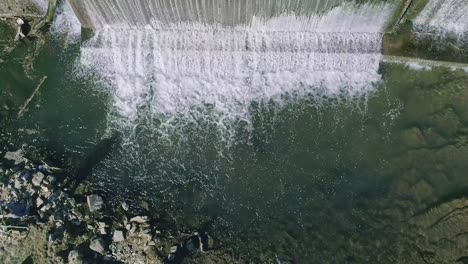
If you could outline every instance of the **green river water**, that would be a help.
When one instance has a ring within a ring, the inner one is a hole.
[[[32,44],[22,43],[11,53],[3,55],[0,67],[0,128],[2,149],[17,147],[24,143],[43,147],[69,165],[89,155],[102,137],[116,130],[121,138],[112,148],[108,156],[94,168],[89,178],[97,190],[103,191],[116,203],[124,199],[137,200],[141,196],[148,197],[183,228],[205,228],[241,255],[259,261],[273,258],[300,263],[379,263],[384,260],[411,264],[415,255],[421,254],[440,263],[456,255],[455,251],[468,243],[457,239],[464,235],[437,225],[428,228],[418,216],[464,195],[468,184],[468,72],[443,68],[415,70],[401,64],[382,63],[379,70],[383,80],[374,93],[366,97],[347,100],[307,98],[292,100],[280,109],[274,103],[252,103],[250,108],[252,119],[250,125],[238,121],[227,134],[205,119],[189,122],[180,121],[180,125],[161,133],[158,127],[162,121],[155,118],[146,118],[128,132],[112,124],[111,96],[95,75],[83,73],[76,63],[79,53],[79,43],[64,44],[61,40],[50,37],[34,61],[30,79],[25,76],[23,62]],[[47,80],[23,117],[17,118],[18,111],[45,74]],[[438,229],[442,235],[433,241],[429,233]],[[433,255],[431,250],[442,249],[443,254]]]

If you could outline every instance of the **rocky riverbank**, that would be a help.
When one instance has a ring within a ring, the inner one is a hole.
[[[63,170],[41,161],[28,158],[25,149],[0,153],[0,263],[235,263],[236,261],[207,232],[182,232],[164,227],[155,212],[142,210],[127,202],[112,206],[107,202],[106,197],[90,192],[85,182],[73,190],[66,186],[70,176]]]

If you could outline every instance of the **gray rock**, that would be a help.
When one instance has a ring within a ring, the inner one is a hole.
[[[103,254],[105,252],[104,243],[102,239],[98,238],[91,240],[91,242],[89,248],[94,251],[100,254]]]
[[[113,242],[121,242],[125,240],[124,234],[122,230],[115,230],[113,236]]]
[[[24,154],[22,150],[21,149],[14,152],[7,152],[4,157],[6,159],[12,161],[14,161],[14,164],[15,166],[28,161],[24,156]]]
[[[99,196],[95,194],[87,196],[87,202],[90,212],[93,212],[101,210],[103,205],[103,199]]]
[[[139,224],[143,224],[147,222],[148,221],[148,217],[146,216],[137,216],[132,218],[131,217],[130,222],[133,222]]]
[[[40,186],[45,176],[42,172],[39,172],[35,173],[32,179],[32,184],[35,186]]]

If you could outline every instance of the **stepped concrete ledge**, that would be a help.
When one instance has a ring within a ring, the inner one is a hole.
[[[383,58],[383,62],[388,63],[399,63],[403,64],[410,63],[414,63],[422,66],[435,67],[444,67],[454,69],[458,69],[468,71],[468,63],[461,63],[445,61],[429,60],[412,57],[396,56],[388,55],[384,55]]]

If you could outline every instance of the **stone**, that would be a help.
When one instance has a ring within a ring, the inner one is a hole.
[[[146,216],[136,216],[132,218],[131,217],[130,222],[133,222],[139,224],[143,224],[147,222],[148,221],[148,217]]]
[[[123,210],[128,211],[129,210],[129,206],[128,203],[124,202],[123,202],[121,206],[122,206]]]
[[[124,234],[122,230],[115,230],[113,236],[113,242],[121,242],[125,240]]]
[[[36,199],[36,207],[39,208],[44,204],[44,200],[39,197]]]
[[[94,251],[100,254],[103,254],[105,252],[104,243],[102,239],[98,238],[91,240],[89,248]]]
[[[80,264],[84,263],[83,257],[81,255],[78,250],[71,250],[68,255],[68,263],[73,264]]]
[[[22,184],[21,181],[20,181],[17,179],[15,179],[14,184],[14,188],[18,190],[20,190],[22,188]]]
[[[42,172],[39,172],[35,173],[32,179],[32,184],[35,186],[40,186],[45,176]]]
[[[26,163],[28,161],[24,156],[24,154],[22,150],[21,149],[14,152],[7,152],[4,157],[7,160],[14,161],[14,165],[16,166],[22,164],[22,163]]]
[[[40,209],[42,212],[45,212],[51,209],[51,205],[49,204],[47,204]]]
[[[106,223],[104,222],[98,222],[99,231],[101,235],[105,235],[107,234],[106,227]]]
[[[90,212],[93,212],[101,210],[103,206],[103,200],[99,195],[93,194],[88,196],[87,197],[87,202]]]
[[[419,202],[421,202],[432,197],[433,197],[433,193],[434,189],[433,188],[426,180],[422,179],[410,189],[410,191],[414,198]]]
[[[171,254],[175,254],[177,251],[178,250],[178,246],[176,245],[175,245],[170,248],[170,252]]]

